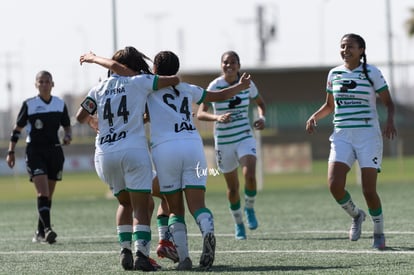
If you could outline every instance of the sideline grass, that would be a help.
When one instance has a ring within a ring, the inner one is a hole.
[[[414,195],[414,186],[412,182],[412,160],[404,161],[404,173],[400,173],[401,165],[389,164],[387,159],[384,163],[384,173],[380,175],[378,188],[384,205],[385,227],[388,249],[380,252],[371,249],[372,223],[368,217],[364,224],[362,238],[356,242],[350,242],[347,237],[350,220],[332,198],[326,187],[326,163],[314,168],[313,174],[265,175],[265,187],[258,195],[256,210],[260,225],[256,231],[247,231],[248,239],[244,241],[234,241],[233,223],[228,210],[222,176],[212,177],[207,194],[207,204],[214,214],[215,220],[217,243],[216,259],[211,272],[221,274],[414,274],[414,213],[411,202]],[[36,218],[33,188],[24,176],[19,190],[27,190],[27,197],[4,198],[4,177],[0,177],[1,196],[0,205],[0,251],[0,274],[125,274],[118,262],[119,247],[115,230],[115,218],[116,200],[106,199],[107,187],[93,174],[67,175],[56,191],[57,197],[53,204],[52,220],[58,235],[58,242],[53,245],[31,244],[31,238],[36,226]],[[192,216],[186,215],[189,237],[190,255],[196,268],[201,250],[201,237]],[[358,206],[367,210],[355,176],[350,174],[348,188]],[[157,274],[174,274],[174,264],[164,259],[158,261],[164,268]],[[157,239],[155,224],[153,219],[152,255],[154,259]],[[181,275],[200,271],[195,268],[193,272],[180,272]],[[388,178],[388,171],[395,176]]]
[[[102,183],[94,171],[82,173],[74,173],[64,172],[62,181],[57,184],[55,195],[56,199],[77,197],[75,198],[88,197],[104,197],[108,194],[108,189],[106,185]],[[312,165],[312,172],[308,173],[291,173],[269,174],[264,174],[264,191],[272,189],[289,188],[309,188],[317,186],[326,186],[327,161],[314,161]],[[414,156],[403,158],[386,158],[383,162],[383,172],[379,173],[378,184],[395,182],[404,183],[412,182],[414,175]],[[0,176],[0,201],[9,201],[31,199],[35,196],[34,186],[28,180],[28,175],[17,175],[15,176]],[[208,191],[225,191],[225,186],[224,179],[222,175],[208,177]],[[348,176],[348,184],[356,184],[356,177],[355,170],[353,167]]]

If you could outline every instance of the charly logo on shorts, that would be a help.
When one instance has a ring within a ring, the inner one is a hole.
[[[34,122],[34,127],[37,129],[42,129],[43,127],[43,123],[40,119],[36,119],[35,124]]]

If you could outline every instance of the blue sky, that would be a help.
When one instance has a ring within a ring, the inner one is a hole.
[[[261,66],[276,67],[335,65],[341,63],[339,55],[339,40],[344,33],[353,32],[363,35],[367,43],[368,62],[382,66],[388,61],[388,45],[386,9],[386,0],[279,0],[267,1],[245,0],[213,0],[205,1],[183,0],[155,0],[149,1],[117,0],[117,48],[132,45],[152,57],[160,50],[172,50],[180,56],[182,71],[210,70],[219,72],[220,57],[223,52],[231,49],[239,52],[243,69]],[[100,55],[111,56],[114,49],[112,26],[112,0],[35,0],[2,1],[0,57],[0,87],[5,88],[8,80],[13,84],[12,97],[0,101],[0,109],[6,109],[9,101],[19,106],[22,100],[37,93],[34,87],[34,76],[39,70],[48,69],[54,76],[55,83],[54,94],[59,95],[69,92],[82,95],[101,78],[105,77],[106,71],[94,65],[79,66],[78,59],[80,54],[92,50]],[[390,0],[394,51],[393,55],[395,62],[414,61],[413,39],[408,39],[403,25],[410,15],[410,8],[414,8],[414,0]],[[266,47],[267,59],[265,63],[259,62],[259,48],[256,17],[258,5],[264,6],[265,27],[276,25],[276,36],[269,40]],[[386,77],[388,73],[385,68],[384,73]]]

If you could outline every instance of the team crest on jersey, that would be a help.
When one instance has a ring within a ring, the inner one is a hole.
[[[81,107],[87,111],[88,113],[92,115],[93,114],[96,112],[97,106],[96,102],[92,99],[93,98],[88,97],[81,103]]]
[[[364,73],[360,73],[358,77],[360,78],[358,79],[365,80],[366,79],[366,75]]]
[[[34,124],[35,129],[42,129],[43,127],[43,123],[40,119],[36,119],[35,123]]]

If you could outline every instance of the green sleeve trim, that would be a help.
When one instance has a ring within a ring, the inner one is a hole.
[[[196,104],[199,105],[204,102],[205,96],[206,98],[207,91],[205,90],[204,89],[202,97],[200,99]]]
[[[154,91],[158,90],[158,85],[159,77],[160,76],[156,75],[154,77],[153,85],[153,89]]]

